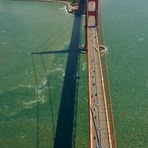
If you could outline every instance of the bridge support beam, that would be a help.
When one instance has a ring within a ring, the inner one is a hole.
[[[87,50],[87,46],[88,42],[87,43],[88,39],[88,35],[87,31],[88,33],[88,29],[89,25],[88,27],[88,21],[90,17],[94,16],[95,20],[95,24],[93,24],[93,28],[94,27],[98,28],[98,0],[86,0],[85,9],[86,7],[85,12],[85,47]],[[91,5],[93,5],[93,8],[91,8]]]

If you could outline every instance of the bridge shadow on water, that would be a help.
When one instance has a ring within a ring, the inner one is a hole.
[[[81,19],[82,13],[84,10],[84,0],[80,0],[80,7],[78,11],[78,12],[75,13],[75,15],[72,32],[71,39],[67,61],[66,67],[65,74],[62,91],[61,96],[59,111],[56,129],[54,141],[54,148],[70,148],[74,146],[75,144],[75,129],[76,118],[77,94],[78,82],[79,76],[78,78],[79,64],[79,43],[80,37]]]
[[[45,73],[46,73],[46,66],[43,59],[41,55],[48,54],[61,54],[68,53],[67,63],[66,65],[65,74],[62,91],[61,94],[59,110],[57,122],[56,127],[56,131],[55,129],[53,113],[53,109],[52,100],[50,98],[50,103],[52,118],[54,140],[53,147],[56,148],[70,148],[75,147],[76,127],[77,106],[78,93],[79,73],[79,56],[81,50],[83,50],[79,48],[80,35],[81,25],[82,15],[84,12],[84,0],[80,0],[79,7],[79,9],[75,14],[72,31],[70,44],[68,50],[45,51],[39,52],[32,52],[31,55],[32,61],[35,77],[36,87],[37,85],[37,78],[35,64],[33,57],[33,55],[39,55],[41,56],[42,64],[43,64]],[[37,148],[39,148],[40,143],[39,138],[40,140],[40,129],[39,124],[40,126],[39,112],[40,114],[39,108],[39,104],[37,104]],[[48,88],[49,86],[49,81],[48,83]],[[49,96],[51,97],[49,91]]]

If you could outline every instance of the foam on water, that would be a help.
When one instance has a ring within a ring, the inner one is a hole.
[[[64,6],[64,9],[67,14],[70,15],[70,13],[68,13],[67,8],[67,6]]]
[[[82,66],[82,70],[85,71],[87,67],[87,63],[83,63]]]
[[[1,104],[0,113],[1,114],[5,116],[13,116],[20,112],[20,111],[33,108],[36,107],[37,103],[41,104],[39,105],[46,103],[48,101],[47,92],[48,92],[47,79],[45,76],[40,83],[37,89],[36,90],[36,94],[38,94],[39,95],[32,94],[33,89],[34,91],[34,86],[30,85],[31,84],[25,85],[21,84],[17,86],[12,87],[7,90],[0,91],[1,100]],[[13,99],[13,103],[6,102],[12,97]],[[12,95],[15,94],[17,95]],[[23,91],[25,92],[22,92]]]
[[[138,41],[143,41],[145,39],[142,37],[138,39],[140,40]]]

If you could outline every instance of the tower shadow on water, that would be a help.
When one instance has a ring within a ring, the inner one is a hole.
[[[76,117],[75,118],[76,114],[77,96],[77,91],[78,85],[77,81],[79,77],[78,78],[79,60],[79,44],[80,38],[81,18],[82,14],[84,11],[84,0],[80,0],[79,9],[75,14],[72,32],[71,39],[67,61],[63,86],[62,90],[58,117],[55,135],[54,142],[54,148],[69,148],[73,147],[73,144],[75,140],[74,138],[75,136],[75,132],[74,128]]]

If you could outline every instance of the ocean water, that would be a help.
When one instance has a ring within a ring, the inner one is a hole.
[[[72,74],[76,73],[75,75],[67,76],[65,71],[69,71],[70,67],[66,68],[71,46],[75,47],[71,42],[71,37],[75,16],[67,14],[64,8],[66,6],[60,4],[18,1],[0,1],[0,148],[15,148],[52,147],[58,143],[58,136],[62,136],[62,133],[58,131],[66,127],[67,135],[62,138],[67,139],[67,143],[77,147],[87,147],[88,143],[88,132],[87,99],[87,75],[86,54],[79,54],[78,59],[78,66]],[[71,108],[72,103],[67,101],[63,102],[66,104],[61,104],[62,96],[66,95],[66,89],[68,93],[75,91],[75,97],[70,96],[67,100],[73,100],[74,111],[69,109],[70,110],[69,115],[65,112],[63,107]],[[80,33],[79,44],[77,48],[81,47],[84,43],[84,30],[83,23],[84,17],[81,18],[82,25],[79,25]],[[42,51],[50,51],[50,53],[42,55],[31,55],[32,52],[39,52]],[[61,116],[65,114],[73,119],[73,122],[67,127],[64,125],[71,119]],[[63,127],[59,127],[58,120],[65,121],[65,124],[62,124]],[[73,85],[67,80],[71,80],[75,83],[74,88],[67,88],[68,87]],[[73,61],[69,61],[70,65]],[[61,115],[60,112],[64,113]]]
[[[144,0],[139,1],[137,0],[123,0],[125,1],[117,0],[104,0],[103,3],[103,17],[106,39],[107,45],[109,49],[108,57],[109,71],[110,80],[113,105],[114,114],[117,139],[117,143],[119,148],[148,148],[148,139],[147,141],[148,133],[148,63],[148,41],[148,26],[147,28],[148,20],[148,1]]]
[[[77,59],[78,61],[77,68],[72,72],[68,70],[67,62],[70,54],[67,50],[71,49],[71,43],[73,24],[75,17],[66,13],[63,5],[59,4],[53,4],[34,2],[23,2],[0,0],[0,147],[5,148],[17,148],[52,147],[61,135],[63,139],[68,138],[70,143],[74,146],[80,148],[88,147],[87,89],[87,63],[85,54],[79,54]],[[148,74],[148,57],[148,53],[147,49],[148,45],[148,31],[147,27],[148,21],[148,2],[145,0],[127,0],[123,1],[119,0],[103,0],[103,19],[108,52],[109,77],[110,79],[114,114],[118,148],[148,148],[148,143],[147,139],[148,135]],[[68,130],[74,131],[72,135],[62,136],[61,131],[64,129],[57,124],[61,122],[66,124],[61,124]],[[66,114],[64,108],[72,107],[72,103],[67,101],[73,99],[75,111],[69,109],[71,113],[62,119],[61,117]],[[74,93],[74,97],[67,98],[65,105],[61,105],[62,96],[66,96],[65,92]],[[84,45],[84,28],[81,24],[79,46]],[[52,51],[48,54],[44,55],[31,55],[31,52],[38,52],[41,51]],[[74,121],[68,128],[65,127],[71,114]],[[63,110],[63,114],[59,114],[59,109]],[[69,75],[65,73],[73,73],[76,75]],[[72,84],[75,89],[72,88],[68,89]],[[68,65],[73,65],[71,60]],[[74,84],[69,83],[69,78]],[[84,16],[81,21],[84,23]]]

